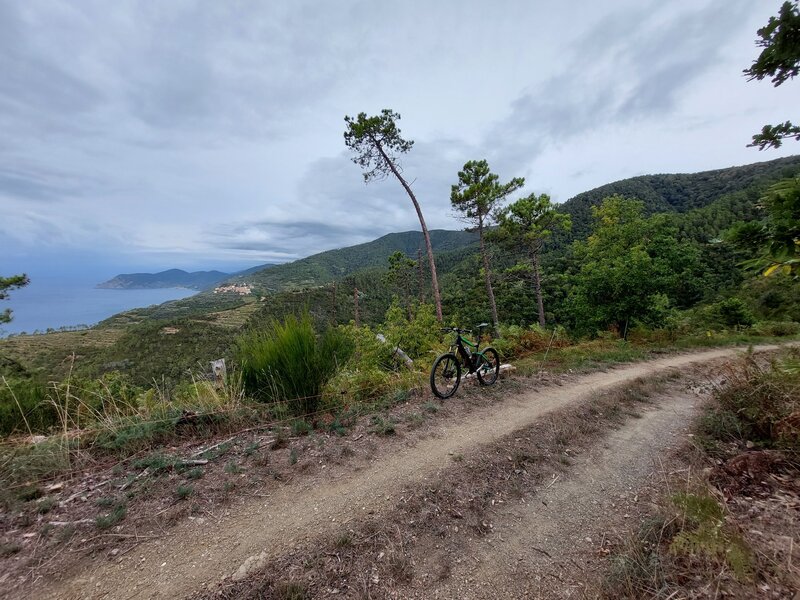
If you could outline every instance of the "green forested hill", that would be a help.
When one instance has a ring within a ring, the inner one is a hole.
[[[420,247],[424,251],[424,242],[421,232],[409,231],[386,235],[370,242],[349,247],[327,251],[292,262],[268,267],[256,273],[237,277],[236,280],[245,281],[254,285],[262,292],[273,292],[287,290],[295,290],[322,285],[347,276],[360,270],[375,267],[385,268],[388,263],[388,257],[396,250],[415,258]],[[462,231],[430,230],[433,249],[437,254],[461,249],[476,243],[478,234]]]
[[[717,204],[717,211],[709,211],[708,215],[724,221],[726,217],[719,212],[726,212],[726,206],[743,208],[759,195],[767,185],[780,179],[800,175],[800,156],[793,156],[760,163],[690,174],[668,174],[639,176],[610,183],[577,195],[561,205],[561,210],[570,214],[573,222],[572,239],[579,239],[587,236],[591,223],[591,207],[599,204],[608,196],[619,195],[644,201],[646,213],[671,212],[685,213],[696,209],[701,209],[734,194],[737,196]]]

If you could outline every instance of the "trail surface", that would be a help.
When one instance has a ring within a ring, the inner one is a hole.
[[[467,454],[480,451],[481,447],[530,424],[552,411],[580,402],[602,390],[638,378],[735,356],[742,353],[742,349],[719,349],[669,357],[586,375],[567,386],[556,386],[512,394],[501,404],[479,409],[458,422],[444,423],[438,428],[437,435],[392,453],[379,454],[366,469],[345,471],[321,485],[312,486],[302,481],[284,486],[232,508],[218,519],[185,521],[175,526],[161,539],[142,544],[132,552],[111,562],[106,559],[89,560],[81,573],[29,587],[21,597],[130,599],[149,598],[181,598],[229,577],[238,578],[296,546],[317,539],[329,540],[342,525],[368,512],[379,514],[393,505],[403,488],[436,476],[438,470],[447,467],[453,453]],[[778,346],[761,346],[758,350],[774,350]]]
[[[669,395],[661,396],[636,419],[631,419],[621,428],[610,432],[604,441],[578,460],[565,476],[538,491],[535,502],[507,510],[495,517],[492,536],[474,539],[459,551],[463,559],[455,564],[449,577],[416,593],[411,597],[468,600],[492,600],[498,598],[569,598],[592,597],[591,589],[609,566],[606,555],[614,547],[624,542],[630,532],[639,526],[639,512],[658,496],[661,487],[668,476],[669,454],[685,442],[698,407],[698,395],[691,393],[677,393],[672,388]]]

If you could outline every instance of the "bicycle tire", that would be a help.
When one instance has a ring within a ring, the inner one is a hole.
[[[499,356],[497,352],[494,348],[488,347],[481,352],[477,369],[477,376],[480,383],[487,386],[492,385],[496,382],[499,376],[500,362]]]
[[[434,362],[431,370],[430,379],[431,390],[435,396],[441,399],[446,399],[450,397],[455,393],[459,386],[461,377],[461,366],[456,356],[450,352],[439,356]]]

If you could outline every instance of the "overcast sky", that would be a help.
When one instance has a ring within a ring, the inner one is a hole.
[[[524,175],[528,192],[547,192],[557,201],[614,180],[646,173],[690,172],[762,161],[800,152],[790,141],[779,151],[760,152],[745,145],[764,123],[800,118],[800,83],[747,82],[741,71],[756,57],[755,33],[778,9],[781,1],[723,0],[571,2],[517,1],[246,1],[0,0],[0,274],[61,268],[86,269],[237,268],[258,263],[289,260],[327,249],[366,241],[386,233],[420,228],[412,207],[396,180],[364,184],[358,167],[351,162],[343,142],[344,115],[390,108],[402,114],[402,133],[417,143],[402,164],[418,195],[430,228],[461,228],[449,206],[449,187],[466,160],[486,158],[503,180]]]

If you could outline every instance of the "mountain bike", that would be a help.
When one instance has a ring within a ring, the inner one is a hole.
[[[438,398],[445,399],[451,397],[458,389],[461,379],[462,367],[467,369],[470,374],[475,374],[482,385],[491,385],[495,383],[499,375],[500,363],[499,356],[496,350],[490,347],[480,350],[479,348],[482,329],[489,326],[486,322],[477,326],[478,332],[477,341],[473,343],[462,335],[473,331],[456,328],[443,328],[442,331],[455,333],[455,337],[448,353],[443,354],[434,361],[430,377],[431,390]]]

